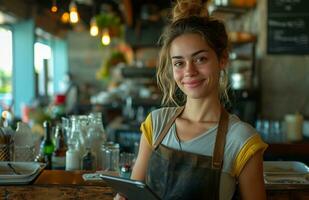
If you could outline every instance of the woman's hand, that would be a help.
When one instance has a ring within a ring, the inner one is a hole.
[[[115,197],[114,196],[113,200],[128,200],[123,196],[121,196],[118,192]]]

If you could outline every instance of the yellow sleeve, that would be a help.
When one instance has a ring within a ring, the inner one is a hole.
[[[240,174],[247,161],[257,152],[261,150],[264,152],[267,149],[268,145],[262,141],[261,137],[259,135],[255,135],[249,139],[244,145],[238,153],[235,160],[233,168],[232,173],[233,176],[238,177]]]
[[[144,122],[141,125],[140,129],[142,133],[143,134],[144,134],[150,146],[152,146],[152,125],[151,114],[149,114],[146,118]]]

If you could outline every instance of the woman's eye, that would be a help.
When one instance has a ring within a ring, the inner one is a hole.
[[[207,58],[203,56],[204,57],[198,57],[195,59],[195,63],[200,64],[201,64],[207,61]]]
[[[174,62],[173,66],[178,68],[181,67],[182,67],[183,63],[184,62],[177,61],[179,62]]]

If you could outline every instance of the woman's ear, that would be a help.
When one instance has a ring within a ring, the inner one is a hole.
[[[226,50],[222,55],[219,61],[219,65],[221,70],[225,69],[227,67],[228,61],[228,53]]]

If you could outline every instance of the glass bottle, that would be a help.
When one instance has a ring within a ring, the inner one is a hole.
[[[60,126],[58,124],[55,129],[55,137],[56,145],[55,150],[52,155],[52,167],[53,169],[57,169],[64,170],[65,168],[66,156],[67,146],[63,132]]]
[[[102,117],[101,113],[91,113],[89,116],[89,128],[88,128],[86,140],[89,145],[90,149],[91,147],[91,152],[93,152],[96,156],[97,169],[99,170],[102,169],[102,158],[101,147],[106,141],[106,134],[103,125],[102,121]]]
[[[74,170],[79,170],[81,169],[80,164],[80,151],[78,149],[76,144],[69,144],[68,146],[68,150],[66,152],[66,159],[65,170],[69,170],[67,171]]]
[[[43,140],[41,144],[41,151],[43,154],[45,161],[47,165],[46,164],[46,169],[52,169],[52,155],[54,151],[54,145],[51,139],[51,126],[50,122],[46,121],[43,124],[45,131],[45,135]]]
[[[83,152],[83,146],[81,142],[82,133],[80,127],[78,119],[78,116],[72,116],[71,119],[71,129],[68,140],[68,149],[66,153],[66,170],[79,170],[81,169],[80,164],[80,159]]]
[[[88,128],[89,120],[87,115],[79,115],[77,116],[76,117],[78,122],[79,132],[80,130],[80,135],[79,137],[83,152],[81,152],[81,155],[83,155],[86,145],[85,144],[85,139],[87,136],[87,132]]]
[[[85,170],[95,170],[96,168],[96,157],[93,152],[92,152],[90,147],[87,147],[86,150],[86,152],[82,158],[82,169]]]

